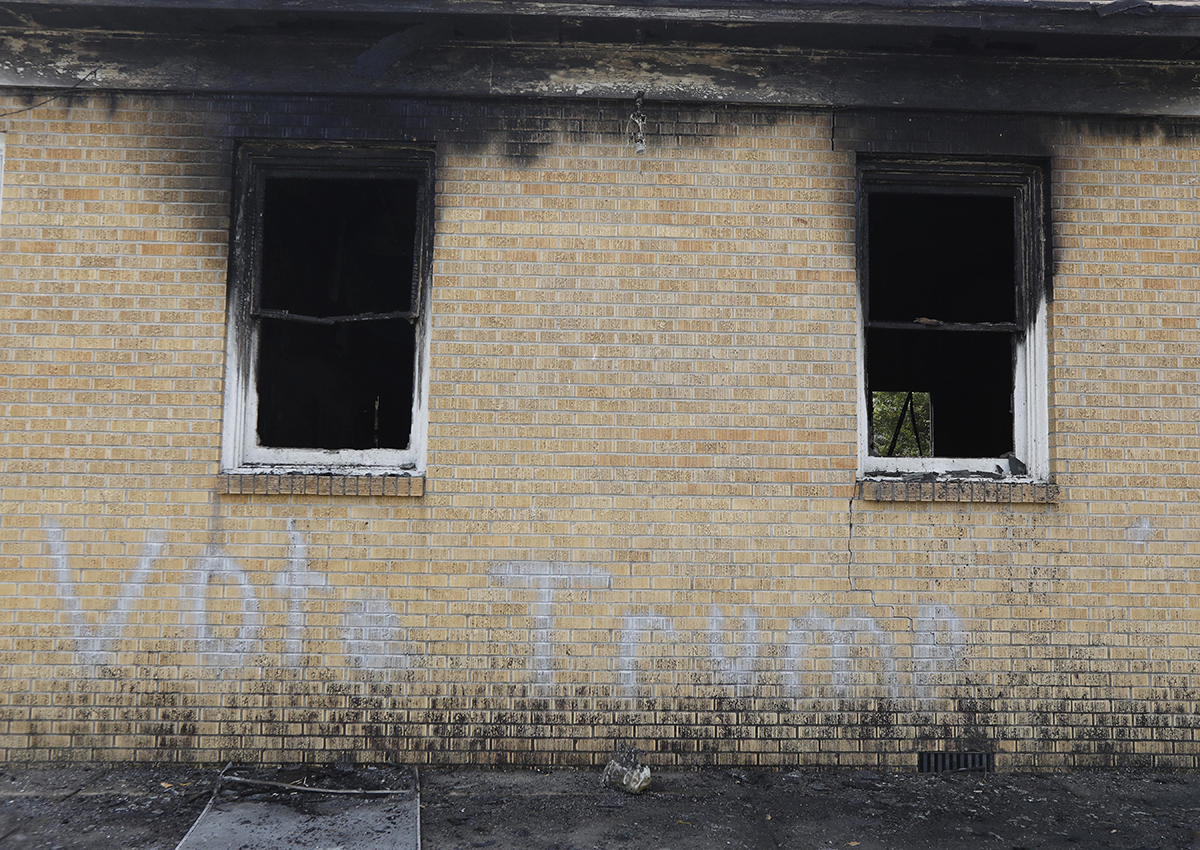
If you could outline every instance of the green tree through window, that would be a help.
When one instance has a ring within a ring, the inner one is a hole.
[[[929,392],[910,392],[881,391],[872,393],[873,453],[878,456],[891,457],[930,457],[934,455],[933,445],[931,401]]]

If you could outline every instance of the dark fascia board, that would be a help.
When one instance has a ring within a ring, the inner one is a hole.
[[[194,37],[147,37],[104,33],[40,35],[35,39],[0,32],[0,86],[112,91],[406,97],[528,97],[626,101],[643,89],[648,100],[802,106],[1192,118],[1200,116],[1200,63],[1063,60],[916,55],[828,53],[814,51],[471,45],[433,45],[395,59],[373,78],[356,73],[356,63],[372,42],[352,39],[313,41],[224,36],[207,41]]]
[[[1000,9],[1091,11],[1111,0],[948,0],[923,2],[913,0],[789,0],[574,0],[381,0],[6,0],[3,6],[38,8],[84,6],[93,8],[162,10],[193,9],[218,11],[341,14],[474,14],[553,15],[575,17],[644,17],[713,20],[763,20],[786,21],[806,12],[873,8],[911,11],[928,10],[952,10],[974,12]],[[1164,12],[1195,12],[1196,0],[1147,0],[1146,4]]]
[[[121,29],[121,16],[151,12],[194,12],[268,21],[274,17],[336,19],[412,20],[427,16],[456,17],[491,16],[660,21],[682,21],[736,24],[837,24],[851,26],[929,27],[983,29],[996,32],[1038,32],[1064,35],[1185,36],[1200,33],[1200,2],[1196,0],[928,0],[725,0],[572,0],[568,2],[537,2],[533,0],[3,0],[0,8],[18,17],[28,14],[33,22],[40,10],[69,18],[72,9],[91,15],[101,12],[114,15],[113,29]]]

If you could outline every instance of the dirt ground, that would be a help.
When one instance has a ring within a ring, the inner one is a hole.
[[[496,850],[706,850],[724,848],[809,850],[850,847],[860,850],[923,850],[978,847],[983,850],[1200,848],[1200,777],[1191,774],[1093,773],[1026,775],[960,773],[939,775],[722,770],[654,773],[652,789],[636,796],[600,787],[600,772],[447,770],[421,770],[422,847],[426,850],[489,848]],[[171,765],[158,766],[0,767],[0,847],[4,850],[173,850],[207,803],[219,770]],[[378,787],[381,776],[355,771],[308,767],[279,772],[275,778],[308,783],[328,781],[333,770],[341,788],[361,773],[362,787]]]

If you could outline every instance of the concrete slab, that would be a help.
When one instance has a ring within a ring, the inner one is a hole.
[[[286,847],[290,850],[420,850],[419,793],[414,783],[402,793],[387,793],[376,786],[360,795],[361,788],[310,788],[291,783],[266,781],[257,784],[243,777],[226,777],[221,788],[175,850],[263,850],[267,848]]]

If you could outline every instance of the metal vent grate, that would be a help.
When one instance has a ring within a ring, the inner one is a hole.
[[[994,772],[994,758],[992,753],[982,752],[919,752],[918,757],[918,773],[937,773],[951,771],[963,771]]]

